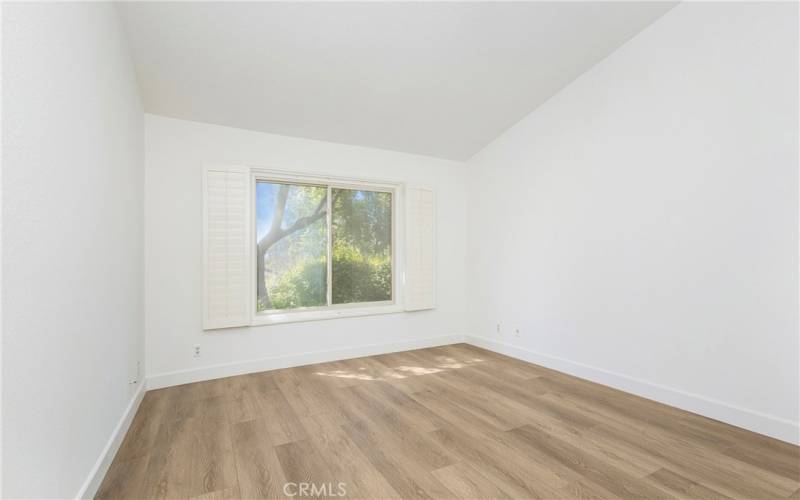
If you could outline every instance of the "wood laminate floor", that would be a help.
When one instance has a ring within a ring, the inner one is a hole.
[[[800,448],[792,445],[641,398],[465,344],[454,345],[259,373],[148,391],[96,497],[103,499],[197,498],[209,499],[306,497],[313,493],[366,499],[411,498],[693,498],[800,499]]]

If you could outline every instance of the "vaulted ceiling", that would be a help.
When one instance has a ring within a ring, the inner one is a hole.
[[[119,5],[132,50],[145,109],[154,114],[280,134],[395,150],[464,161],[672,7],[675,2],[562,2],[500,3],[378,2],[372,3],[132,2]]]

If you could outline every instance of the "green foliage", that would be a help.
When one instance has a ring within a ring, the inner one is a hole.
[[[391,260],[388,255],[368,258],[364,256],[355,248],[349,245],[339,244],[333,250],[333,262],[332,271],[334,278],[332,291],[334,304],[381,301],[391,300]],[[288,309],[300,307],[325,306],[327,272],[325,258],[317,259],[306,259],[282,274],[270,290],[273,309]]]
[[[391,245],[391,212],[392,206],[390,193],[370,191],[363,191],[334,188],[333,193],[333,211],[332,224],[334,247],[344,243],[356,249],[363,255],[368,256],[381,255],[390,251]]]
[[[391,260],[388,254],[366,257],[353,246],[342,244],[336,244],[333,252],[334,256],[332,268],[333,279],[332,296],[333,304],[382,301],[391,300]]]
[[[274,286],[270,291],[270,296],[273,309],[287,309],[301,307],[309,307],[325,305],[327,293],[326,289],[327,271],[325,258],[317,259],[306,259],[287,271],[281,274]]]

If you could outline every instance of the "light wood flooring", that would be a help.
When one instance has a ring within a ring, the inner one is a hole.
[[[332,498],[342,493],[341,482],[347,498],[800,498],[800,448],[709,419],[465,344],[396,353],[234,377],[147,392],[117,455],[96,496],[101,499],[202,498],[203,499],[307,497],[322,490]],[[306,487],[306,496],[299,496],[301,483],[314,483]]]

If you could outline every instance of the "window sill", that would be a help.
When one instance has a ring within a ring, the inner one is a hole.
[[[336,319],[341,318],[397,313],[404,311],[403,307],[397,304],[389,304],[385,305],[360,307],[350,307],[334,308],[323,310],[308,311],[286,312],[260,314],[254,315],[251,326],[262,326],[289,323]]]

